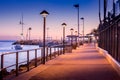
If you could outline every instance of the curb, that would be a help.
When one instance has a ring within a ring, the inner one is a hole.
[[[108,61],[113,67],[117,72],[119,75],[120,77],[120,63],[115,60],[107,51],[101,48],[97,47],[96,48],[100,54],[102,54]]]

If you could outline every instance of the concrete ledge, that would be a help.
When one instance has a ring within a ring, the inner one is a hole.
[[[120,76],[120,63],[118,63],[110,54],[109,55],[107,51],[101,48],[97,47],[96,47],[100,54],[102,54],[109,62],[118,73]]]

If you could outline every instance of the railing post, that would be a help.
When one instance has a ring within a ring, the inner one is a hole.
[[[35,67],[37,67],[37,49],[35,49]]]
[[[56,57],[56,48],[54,46],[54,57]]]
[[[46,61],[48,61],[48,47],[46,47]]]
[[[27,71],[29,71],[29,50],[27,50]]]
[[[4,55],[2,53],[1,58],[1,71],[3,69],[3,65],[4,59]]]
[[[18,76],[18,52],[16,52],[16,76]]]
[[[44,50],[42,46],[41,51],[41,58],[42,62],[41,60],[42,64],[44,64],[45,60],[43,59],[45,59]]]
[[[2,53],[1,58],[1,74],[0,72],[1,75],[0,80],[3,80],[3,72],[4,60],[4,55]]]
[[[58,49],[57,53],[58,51],[58,57],[59,55],[59,47],[56,49]]]
[[[60,47],[60,55],[62,55],[62,51],[63,53],[62,48],[62,47]]]
[[[63,54],[65,53],[65,49],[64,46],[62,50]]]
[[[52,53],[51,50],[51,46],[50,48],[50,61],[52,57],[52,56],[51,53]]]

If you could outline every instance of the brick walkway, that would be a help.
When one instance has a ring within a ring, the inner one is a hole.
[[[12,80],[120,80],[120,77],[114,69],[104,57],[100,54],[97,51],[93,45],[89,44],[90,45],[86,45],[75,50],[73,50],[73,53],[67,53],[47,62],[45,65],[41,65],[36,68],[35,68],[30,71],[20,75]]]

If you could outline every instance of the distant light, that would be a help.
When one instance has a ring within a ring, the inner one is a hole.
[[[32,30],[31,26],[30,28],[29,26],[29,30]]]
[[[81,19],[82,20],[84,20],[83,16]]]
[[[66,23],[62,23],[63,28],[64,27],[68,25]]]
[[[75,29],[71,28],[70,31],[73,32],[74,30]]]
[[[77,35],[77,31],[75,31],[75,35]]]
[[[79,4],[75,4],[74,7],[78,8],[79,6]]]

